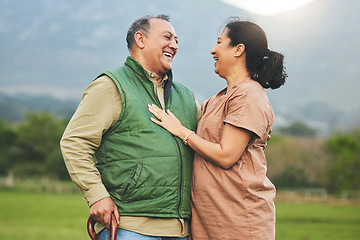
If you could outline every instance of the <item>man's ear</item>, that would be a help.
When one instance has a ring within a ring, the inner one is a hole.
[[[238,57],[242,55],[242,54],[245,50],[245,45],[243,44],[239,44],[235,47],[235,51],[234,56]]]
[[[138,31],[137,31],[134,36],[134,39],[137,46],[141,49],[145,47],[145,37],[142,32]]]

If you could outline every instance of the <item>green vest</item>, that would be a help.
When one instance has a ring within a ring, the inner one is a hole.
[[[153,83],[149,80],[145,71],[140,64],[133,59],[128,57],[123,67],[118,68],[102,73],[112,79],[118,88],[121,98],[122,109],[118,121],[103,135],[102,142],[96,153],[96,165],[101,175],[103,183],[109,192],[112,199],[117,205],[120,215],[127,216],[141,216],[171,218],[189,218],[191,214],[190,201],[190,192],[193,151],[190,147],[183,144],[182,140],[174,136],[164,129],[151,121],[149,117],[154,117],[148,110],[148,104],[155,104],[160,107],[160,103],[154,91]],[[171,71],[169,71],[164,90],[166,108],[176,115],[184,126],[195,131],[197,123],[195,99],[193,93],[181,84],[172,81]]]

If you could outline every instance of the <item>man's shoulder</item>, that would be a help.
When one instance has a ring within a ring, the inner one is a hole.
[[[99,77],[94,80],[94,81],[98,82],[102,82],[107,83],[113,82],[111,78],[109,76],[105,75],[100,75]]]
[[[119,67],[113,68],[105,71],[98,76],[97,78],[100,78],[105,76],[113,81],[117,84],[117,83],[121,83],[123,80],[124,79],[128,79],[130,73],[131,76],[131,73],[126,69],[129,69],[125,66],[121,66]]]
[[[104,83],[102,84],[112,87],[116,87],[116,86],[113,80],[107,75],[100,75],[94,82]]]

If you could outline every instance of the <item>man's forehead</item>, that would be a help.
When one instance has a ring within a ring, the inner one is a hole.
[[[172,35],[176,35],[175,31],[171,23],[167,21],[162,19],[157,19],[155,18],[150,20],[150,24],[151,28],[155,28],[159,30],[158,31],[162,32],[166,32],[164,31],[171,33]]]

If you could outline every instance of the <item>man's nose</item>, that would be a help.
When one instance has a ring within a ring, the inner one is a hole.
[[[178,44],[176,40],[174,38],[170,43],[169,47],[170,47],[175,50],[179,49],[178,48]]]

